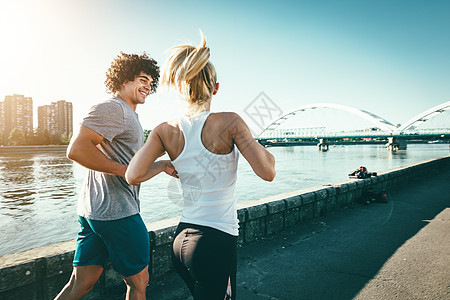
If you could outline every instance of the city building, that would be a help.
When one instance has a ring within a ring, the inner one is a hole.
[[[64,100],[58,100],[60,101],[53,102],[49,105],[39,106],[38,109],[38,131],[45,132],[52,136],[57,135],[65,135],[68,137],[72,135],[73,131],[73,112],[72,103]]]
[[[3,137],[3,140],[0,140],[0,143],[4,144],[8,144],[8,138],[12,129],[17,128],[24,136],[33,135],[33,106],[31,97],[26,97],[22,95],[15,94],[11,96],[6,96],[4,101],[0,103],[0,137]]]
[[[2,102],[0,102],[0,144],[3,144],[3,139],[5,127],[5,123],[4,108],[4,103]]]

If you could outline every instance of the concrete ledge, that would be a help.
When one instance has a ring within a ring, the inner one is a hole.
[[[450,156],[443,157],[380,172],[379,176],[360,180],[351,179],[335,183],[277,195],[265,198],[238,204],[238,216],[240,223],[238,243],[242,245],[271,235],[285,229],[334,211],[345,208],[358,200],[364,189],[372,188],[381,189],[392,189],[399,185],[407,184],[411,179],[421,177],[434,176],[441,170],[450,168]],[[18,253],[10,254],[0,257],[0,299],[53,299],[70,277],[75,246],[74,240]],[[153,278],[157,278],[172,269],[170,254],[171,245],[179,219],[178,217],[148,224],[151,247],[151,262],[150,271]],[[123,284],[122,278],[108,265],[94,289],[85,299],[105,299],[110,291],[116,289]]]

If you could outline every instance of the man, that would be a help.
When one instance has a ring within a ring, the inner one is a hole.
[[[111,260],[113,268],[122,275],[127,286],[127,299],[145,299],[145,293],[149,278],[148,269],[150,258],[150,243],[147,229],[140,215],[139,186],[128,185],[124,178],[128,163],[144,142],[143,131],[135,111],[138,104],[143,104],[147,96],[155,91],[159,80],[159,68],[154,60],[145,54],[141,55],[121,53],[112,63],[106,74],[106,86],[113,96],[109,100],[93,106],[87,117],[83,119],[79,132],[72,140],[67,151],[67,157],[89,169],[87,177],[84,182],[80,194],[77,212],[81,229],[78,235],[72,275],[68,283],[55,299],[79,299],[90,291],[99,278],[108,259]],[[157,171],[163,171],[167,165]]]

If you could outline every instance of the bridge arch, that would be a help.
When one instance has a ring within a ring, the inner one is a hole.
[[[409,128],[420,123],[423,123],[427,121],[441,113],[442,113],[447,110],[450,110],[450,101],[448,101],[444,103],[431,108],[428,110],[414,117],[409,120],[404,124],[398,128],[398,131],[401,132],[405,131]]]
[[[265,128],[259,135],[259,137],[262,136],[266,132],[274,130],[283,123],[287,120],[296,115],[298,112],[320,108],[331,108],[346,111],[363,118],[377,125],[381,129],[385,131],[392,132],[396,131],[397,128],[392,124],[386,120],[374,114],[364,110],[362,110],[348,106],[336,104],[328,103],[315,103],[298,107],[284,114],[280,117],[275,120]]]

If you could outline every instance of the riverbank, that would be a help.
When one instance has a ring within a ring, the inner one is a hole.
[[[65,153],[67,149],[68,145],[32,145],[30,146],[0,146],[0,154],[21,154],[25,153],[54,152],[52,153],[58,152]]]
[[[28,146],[0,146],[0,154],[28,153],[51,152],[66,152],[68,145],[30,145]],[[277,142],[272,142],[270,143],[259,141],[263,145],[275,147],[307,146],[317,145],[318,141],[298,141],[294,142],[290,141],[285,142],[281,141]],[[329,141],[330,146],[339,146],[343,145],[347,146],[352,145],[385,145],[387,141],[381,140],[383,141]],[[450,141],[430,141],[412,140],[407,142],[410,144],[429,144],[433,143],[444,144],[450,144]]]
[[[418,182],[427,187],[426,179],[439,178],[439,174],[449,171],[450,163],[450,155],[381,172],[378,176],[360,180],[348,180],[296,191],[238,204],[238,217],[240,221],[239,247],[252,247],[253,243],[276,236],[290,230],[296,230],[302,225],[318,222],[325,217],[355,206],[365,189],[386,189],[389,195],[402,185],[404,192],[404,201],[408,202],[411,197],[408,191],[416,187]],[[0,257],[0,299],[52,299],[70,277],[75,243],[70,241],[19,253],[11,254]],[[152,246],[151,260],[152,282],[157,282],[173,271],[170,261],[170,247],[178,219],[175,218],[147,224]],[[117,294],[118,290],[122,289],[123,282],[116,272],[108,265],[99,282],[90,295],[90,299],[113,299],[111,293]],[[295,251],[285,261],[300,262],[299,268],[280,267],[272,256],[268,257],[265,269],[275,271],[286,270],[287,278],[280,277],[282,282],[289,284],[297,277],[292,272],[310,273],[310,269],[304,269]],[[268,293],[262,289],[257,291],[252,288],[259,285],[250,281],[258,279],[254,275],[239,280],[242,289],[249,289],[250,295],[263,294]],[[277,278],[268,276],[267,289],[274,291],[286,290]],[[360,249],[364,253],[373,249],[389,249],[393,252],[397,244],[390,248],[386,244],[380,245],[375,237],[369,247]],[[350,237],[358,232],[363,236],[368,233],[361,230],[367,225],[362,217],[362,224],[351,222]],[[151,299],[173,299],[164,295],[177,290],[181,287],[166,282],[163,289],[164,296]],[[422,204],[427,206],[429,201],[435,201],[435,190],[431,195],[425,188],[423,194]],[[444,181],[438,192],[448,203],[448,181]],[[300,283],[292,285],[292,295],[298,295],[303,285]],[[341,240],[339,232],[330,231],[327,239]],[[394,209],[394,198],[385,206]],[[384,215],[387,221],[393,214],[393,210]],[[371,204],[360,211],[363,213],[376,204]],[[319,245],[319,249],[311,248],[309,254],[324,248]],[[410,218],[406,217],[404,224],[411,224]],[[387,229],[388,234],[398,227]],[[251,256],[246,263],[252,264]],[[255,274],[261,277],[266,272]],[[321,267],[313,264],[312,269]],[[316,281],[325,282],[317,277]],[[352,245],[345,242],[345,247]],[[362,253],[356,253],[356,258]],[[322,266],[328,268],[327,263]],[[363,242],[357,239],[356,243]],[[277,297],[284,298],[283,294]],[[364,263],[360,260],[358,265]],[[319,257],[317,263],[321,261]]]

